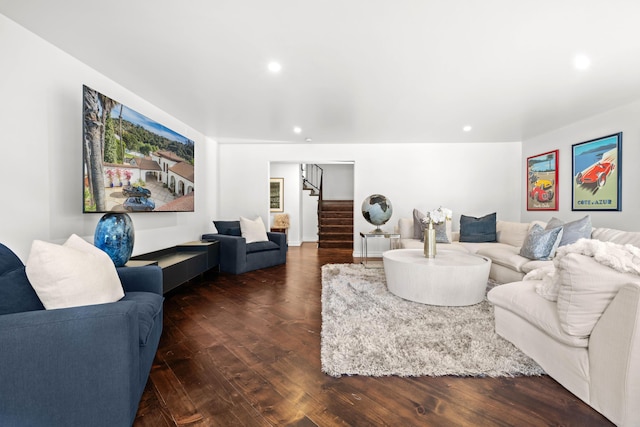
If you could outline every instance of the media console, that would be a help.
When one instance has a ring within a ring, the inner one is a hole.
[[[195,242],[189,242],[172,247],[132,257],[124,266],[133,267],[145,265],[157,265],[161,267],[163,275],[163,293],[166,293],[199,275],[215,267],[219,267],[219,242],[215,241],[209,242],[193,241]]]

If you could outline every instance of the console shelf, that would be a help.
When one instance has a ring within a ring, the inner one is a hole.
[[[126,266],[133,267],[137,266],[154,264],[161,267],[163,275],[163,293],[166,293],[212,268],[219,266],[219,241],[209,242],[193,241],[195,242],[189,242],[172,247],[132,257]]]

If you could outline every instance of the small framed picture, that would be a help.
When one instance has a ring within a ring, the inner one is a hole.
[[[284,197],[283,193],[284,189],[284,178],[270,178],[270,212],[284,212]]]
[[[573,179],[572,192],[572,211],[578,211],[586,210],[593,211],[621,211],[621,178],[622,132],[615,134],[572,145],[572,174]]]
[[[557,211],[559,206],[558,201],[558,150],[548,152],[533,156],[527,158],[527,163],[526,167],[527,171],[527,210],[546,210]]]

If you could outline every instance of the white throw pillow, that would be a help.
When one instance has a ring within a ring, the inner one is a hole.
[[[26,265],[26,274],[32,286],[46,309],[54,309],[108,303],[118,301],[125,295],[114,264],[107,254],[73,233],[63,245],[59,245],[38,240],[34,240]]]
[[[261,217],[257,217],[255,220],[251,220],[244,217],[240,217],[240,223],[241,235],[246,239],[246,243],[260,242],[264,241],[268,241],[268,237],[266,233],[266,229]]]
[[[560,282],[557,303],[557,308],[560,322],[564,331],[570,335],[582,337],[588,337],[601,316],[620,289],[628,283],[640,283],[640,276],[636,274],[619,272],[598,262],[592,257],[576,253],[570,253],[559,259],[556,273]]]

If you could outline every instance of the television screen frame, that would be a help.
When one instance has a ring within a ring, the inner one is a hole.
[[[83,84],[83,145],[82,149],[83,175],[83,213],[146,212],[195,212],[195,142],[117,101]]]

